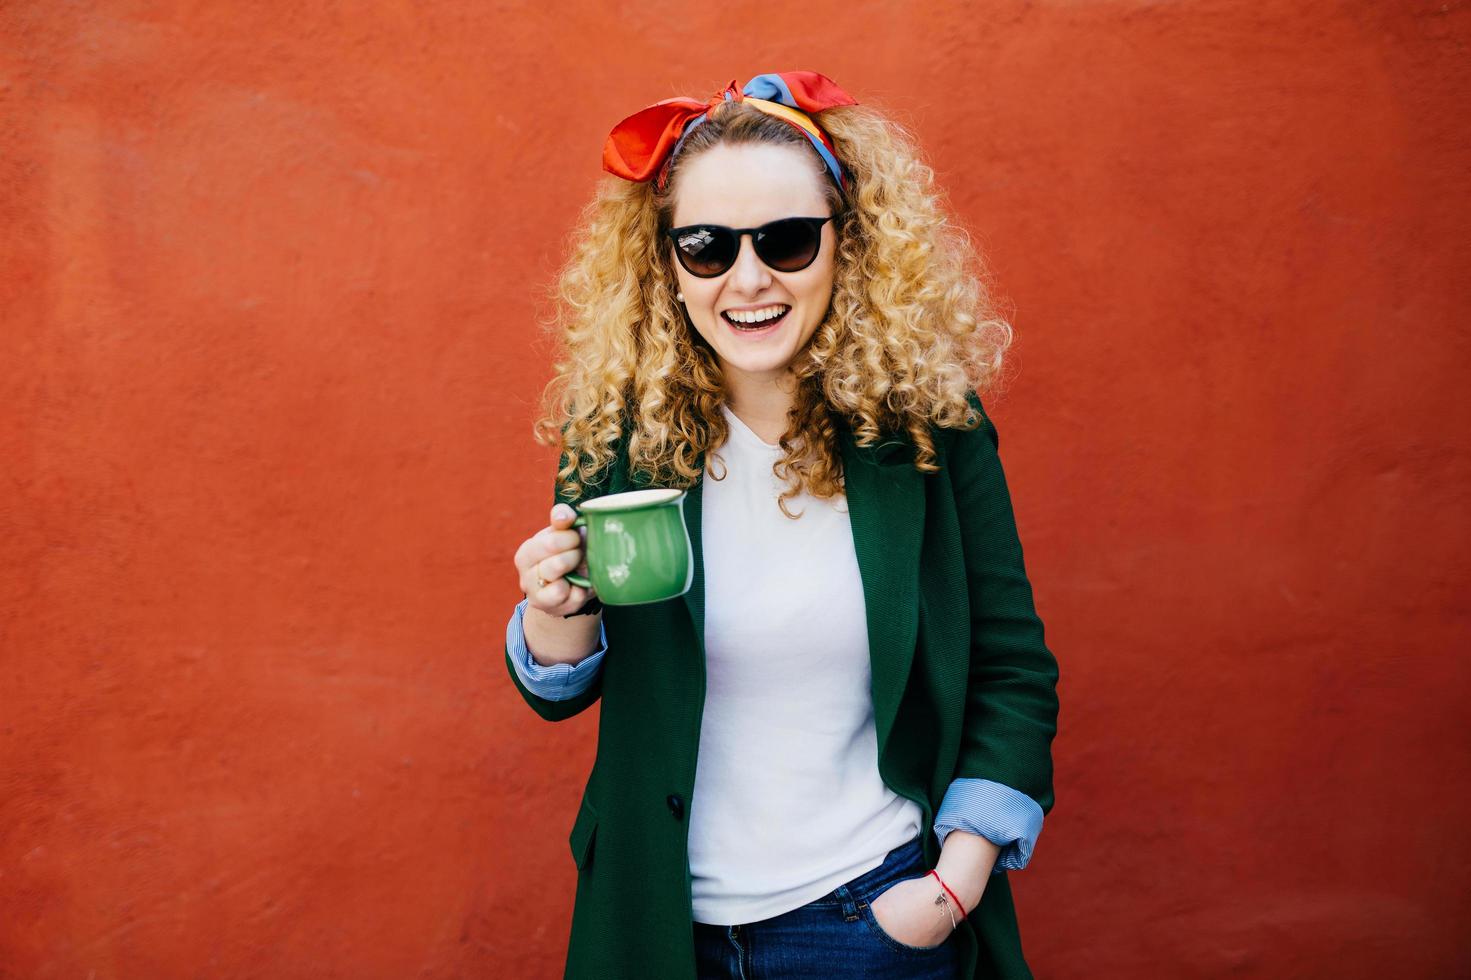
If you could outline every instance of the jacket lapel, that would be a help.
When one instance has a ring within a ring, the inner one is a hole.
[[[700,667],[704,671],[704,578],[702,548],[702,500],[704,453],[696,463],[702,474],[687,491],[683,503],[683,512],[692,547],[693,563],[693,574],[690,588],[685,592],[683,599],[693,621],[695,634],[700,643]]]
[[[924,476],[913,468],[913,452],[908,443],[891,440],[868,447],[858,447],[846,429],[842,430],[842,447],[850,521],[857,560],[863,582],[872,672],[872,687],[879,759],[883,759],[916,649],[918,626],[918,572],[925,517]]]

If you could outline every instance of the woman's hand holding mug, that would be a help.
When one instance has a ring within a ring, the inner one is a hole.
[[[591,589],[571,584],[563,577],[569,572],[574,572],[584,561],[583,534],[571,526],[578,516],[571,506],[557,504],[551,509],[550,524],[534,534],[519,546],[514,557],[520,584],[530,606],[552,616],[562,617],[575,612],[583,606],[594,593]]]

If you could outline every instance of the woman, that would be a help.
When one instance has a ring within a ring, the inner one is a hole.
[[[550,523],[520,545],[514,559],[524,593],[507,628],[507,664],[518,690],[541,717],[560,721],[602,699],[597,756],[569,839],[579,875],[566,977],[1027,977],[1005,872],[1024,868],[1052,797],[1050,745],[1055,732],[1057,663],[1042,640],[992,428],[976,393],[995,379],[1011,330],[989,310],[963,237],[946,223],[925,168],[902,130],[815,72],[760,75],[705,102],[674,98],[646,108],[614,127],[603,156],[610,178],[587,210],[559,288],[564,347],[538,437],[563,449]],[[564,578],[584,557],[569,502],[646,486],[685,487],[684,517],[695,549],[695,581],[685,597],[651,605],[606,607]]]

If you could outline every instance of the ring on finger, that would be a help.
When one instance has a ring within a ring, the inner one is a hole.
[[[540,567],[540,561],[538,561],[535,566],[537,577],[537,588],[543,588],[549,583],[542,575]]]

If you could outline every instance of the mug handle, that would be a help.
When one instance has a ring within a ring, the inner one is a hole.
[[[592,584],[588,579],[570,572],[564,574],[563,578],[573,585],[591,590]],[[584,514],[580,514],[572,524],[569,529],[575,529],[587,526],[587,519]]]

